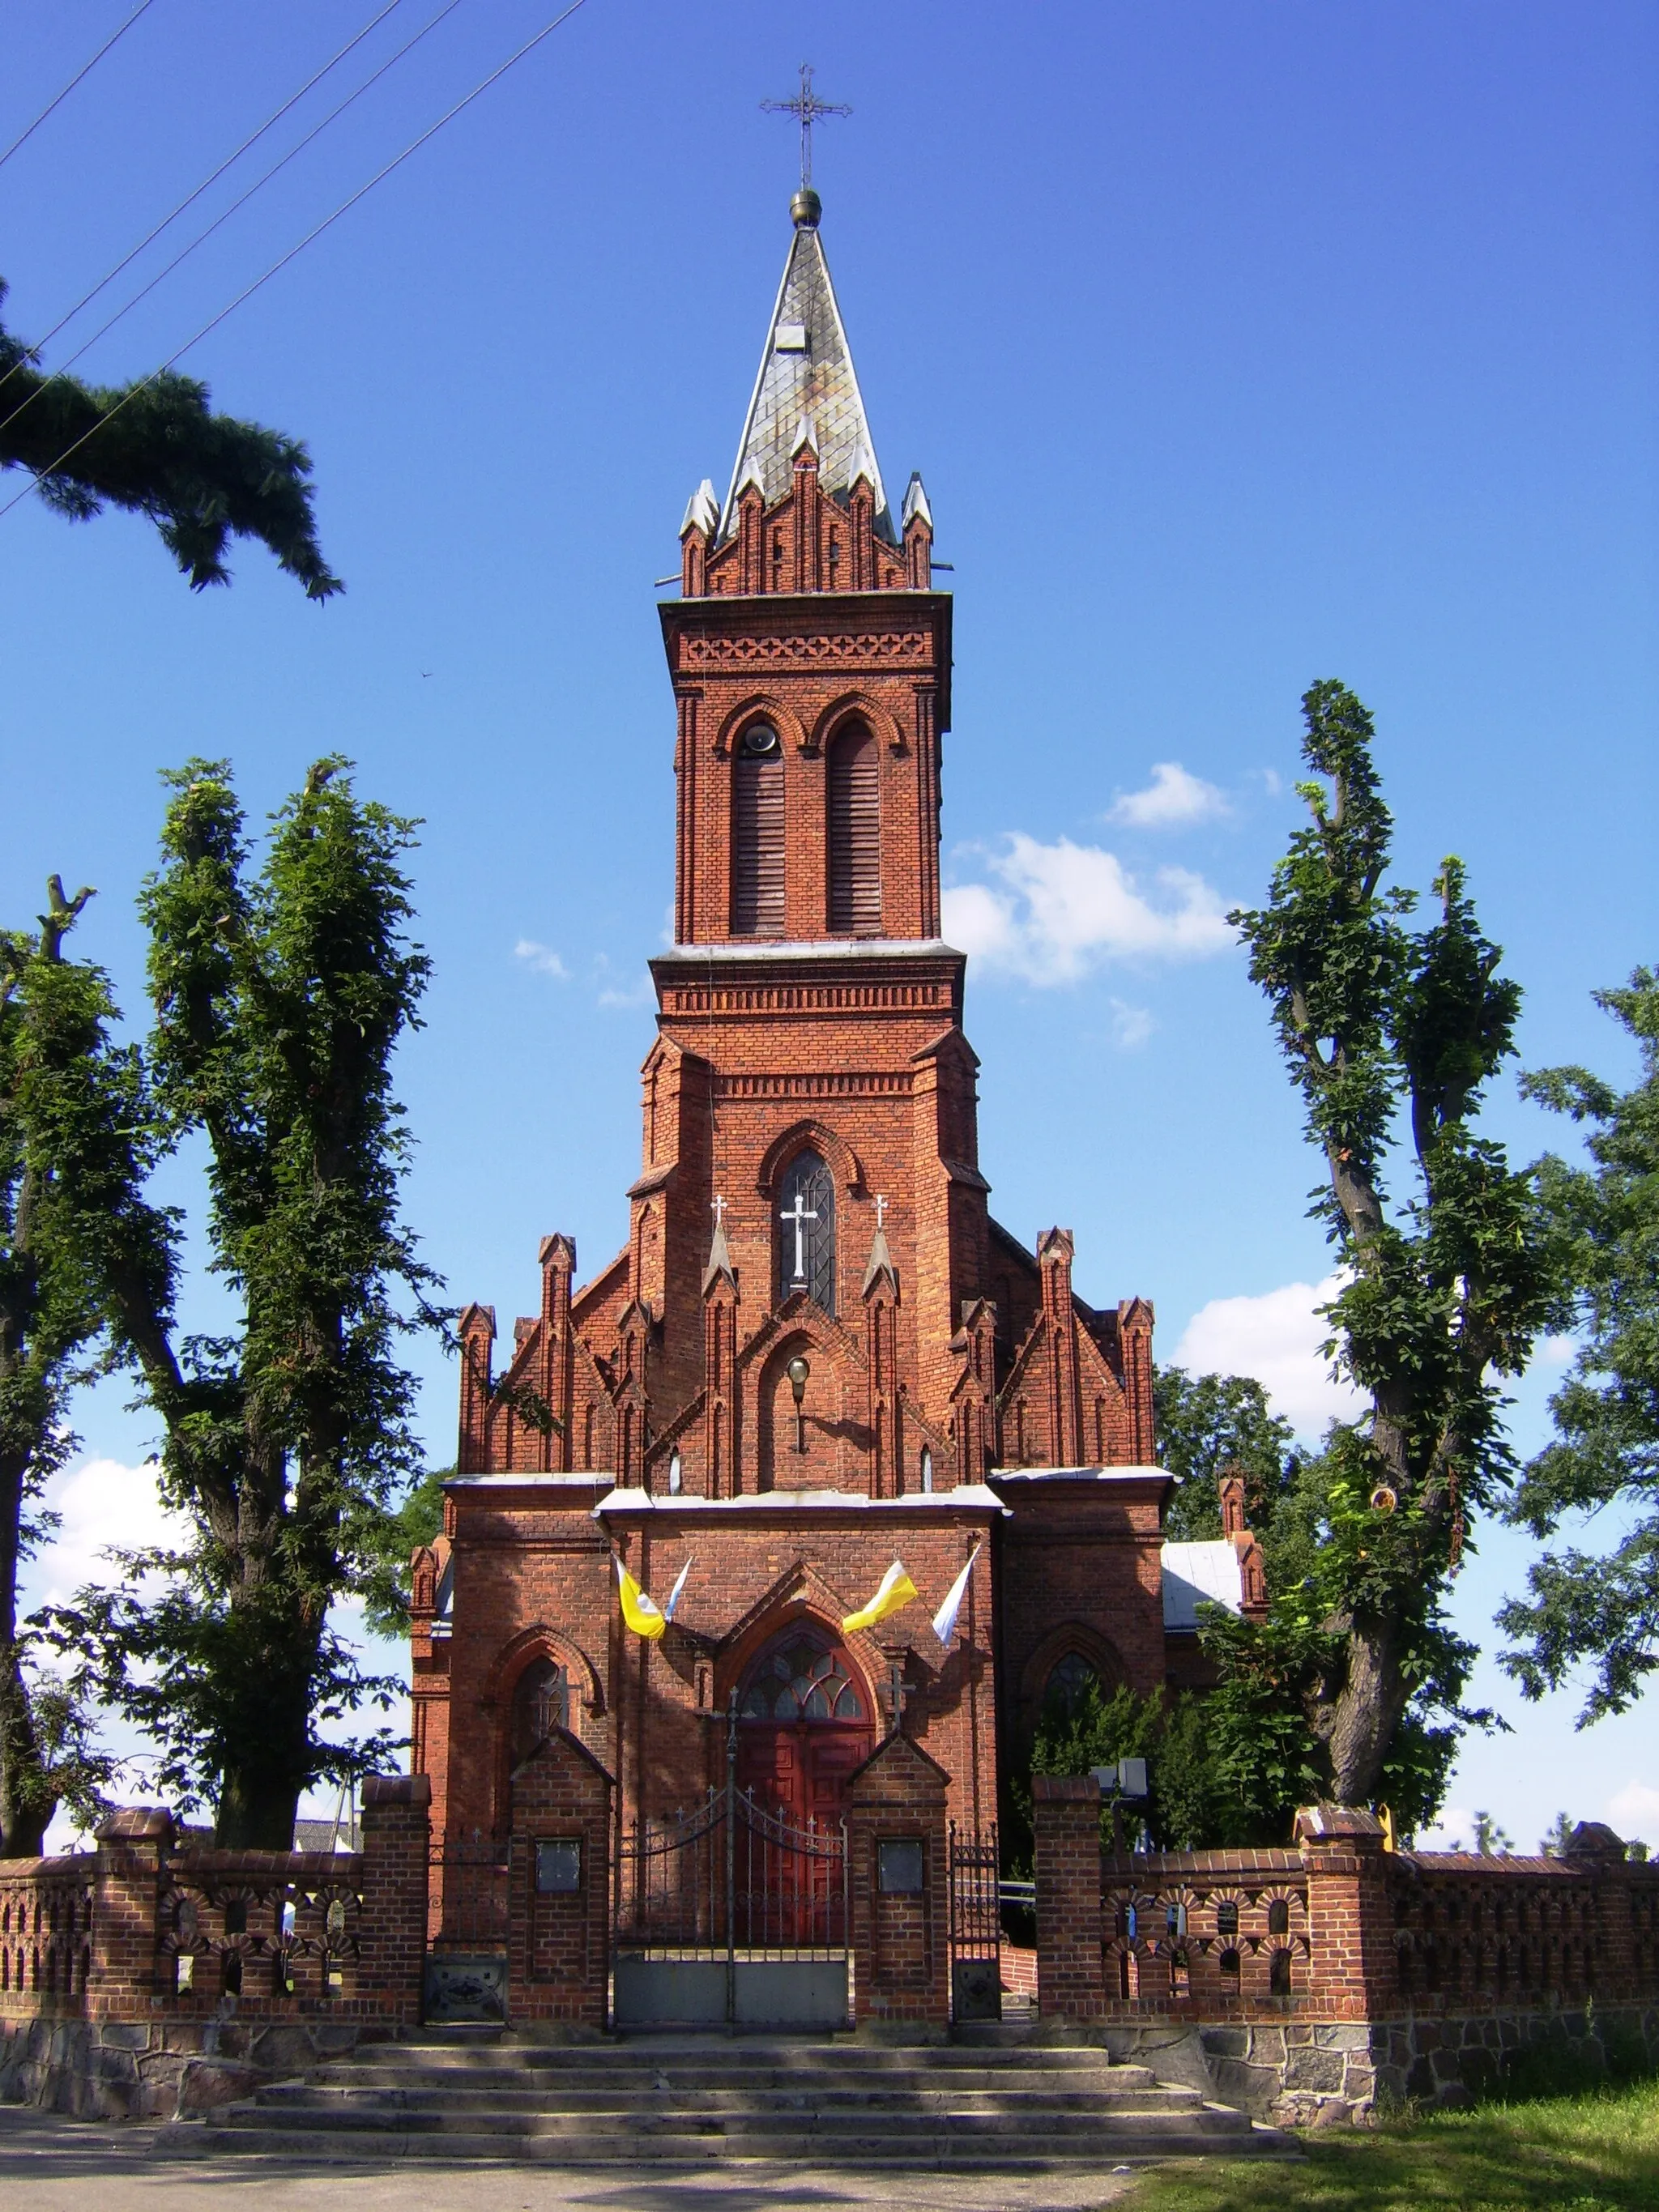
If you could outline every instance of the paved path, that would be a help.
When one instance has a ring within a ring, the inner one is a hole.
[[[435,2160],[397,2159],[325,2167],[246,2160],[180,2160],[156,2154],[155,2127],[131,2124],[77,2122],[15,2106],[0,2106],[0,2204],[9,2212],[410,2212],[411,2198],[422,2212],[890,2212],[901,2198],[906,2212],[1092,2212],[1121,2197],[1132,2186],[1132,2174],[1066,2172],[1042,2177],[953,2176],[925,2172],[848,2174],[820,2168],[728,2166],[695,2175],[655,2175],[649,2170],[540,2172],[518,2166],[446,2166]]]

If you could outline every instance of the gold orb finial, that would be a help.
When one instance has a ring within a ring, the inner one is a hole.
[[[790,208],[792,221],[797,228],[817,228],[821,219],[822,204],[818,193],[810,186],[805,186],[793,196]]]

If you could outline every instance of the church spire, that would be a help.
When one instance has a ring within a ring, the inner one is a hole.
[[[809,186],[795,195],[791,205],[795,228],[721,518],[718,543],[724,545],[738,529],[738,495],[749,480],[758,483],[767,507],[782,500],[791,489],[793,464],[805,430],[817,449],[820,490],[842,501],[861,475],[873,495],[875,533],[891,545],[899,543],[874,453],[872,439],[818,231],[821,204]]]

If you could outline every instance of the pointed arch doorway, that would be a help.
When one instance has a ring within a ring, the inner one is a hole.
[[[843,1811],[847,1779],[875,1748],[876,1728],[869,1692],[855,1664],[834,1631],[816,1620],[802,1617],[773,1637],[744,1669],[738,1689],[737,1784],[760,1805],[800,1826],[837,1823]]]

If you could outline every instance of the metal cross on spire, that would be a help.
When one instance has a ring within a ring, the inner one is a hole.
[[[813,65],[804,61],[800,67],[800,92],[790,100],[763,100],[760,106],[765,112],[790,112],[799,118],[800,136],[801,188],[805,192],[811,188],[811,131],[814,123],[830,116],[848,116],[853,111],[848,105],[822,102],[812,89]]]

